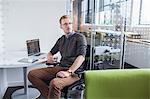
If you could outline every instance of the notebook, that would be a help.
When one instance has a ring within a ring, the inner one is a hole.
[[[32,63],[39,60],[40,58],[44,58],[44,55],[43,57],[39,57],[41,56],[45,53],[41,53],[40,50],[40,44],[39,39],[33,39],[31,40],[26,40],[26,44],[27,48],[28,57],[20,59],[19,62],[23,62]]]
[[[37,56],[42,55],[40,54],[44,54],[40,52],[40,46],[39,39],[33,39],[31,40],[27,40],[26,42],[27,48],[28,56],[33,56],[31,55]]]

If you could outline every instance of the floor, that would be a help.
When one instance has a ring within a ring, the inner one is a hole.
[[[8,87],[4,96],[2,99],[12,99],[11,96],[13,92],[19,89],[23,88],[23,86],[18,86],[14,87]],[[68,94],[69,99],[81,99],[80,96],[81,98],[81,94],[82,92],[78,90],[71,90],[73,91],[69,91]],[[38,99],[44,99],[44,98],[40,96]],[[65,99],[63,98],[64,96],[64,94],[63,92],[62,97],[61,99]],[[29,86],[29,88],[34,88],[31,86]]]
[[[5,94],[2,99],[11,99],[11,96],[13,92],[19,89],[24,88],[23,86],[17,86],[13,87],[8,87]],[[30,85],[29,87],[31,87]]]

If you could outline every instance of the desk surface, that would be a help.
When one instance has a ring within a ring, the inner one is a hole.
[[[27,57],[26,51],[12,51],[14,52],[9,52],[4,55],[0,60],[0,68],[13,68],[24,67],[33,66],[39,64],[40,64],[46,61],[46,58],[42,59],[40,59],[37,61],[33,63],[28,63],[18,62],[18,60],[20,60],[22,58]]]
[[[121,32],[119,31],[105,30],[101,29],[97,29],[94,31],[101,33],[108,33],[116,35],[121,35]]]
[[[107,46],[96,46],[95,49],[95,55],[103,55],[106,50],[110,51],[108,52],[111,53],[117,53],[122,51],[119,49],[115,49],[111,47]]]

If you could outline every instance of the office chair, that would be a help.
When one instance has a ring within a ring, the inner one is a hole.
[[[70,91],[75,91],[76,90],[77,92],[80,92],[80,97],[81,97],[81,99],[83,99],[83,93],[85,93],[83,91],[85,87],[85,85],[84,85],[84,77],[83,76],[81,76],[81,79],[79,81],[77,81],[72,84],[63,88],[62,91],[64,93],[64,97],[65,99],[71,98],[71,97],[69,97],[69,93]],[[83,75],[83,74],[82,74]],[[78,91],[77,90],[78,90]],[[74,97],[73,97],[74,98]]]
[[[64,98],[66,99],[70,98],[68,95],[69,90],[77,90],[81,92],[81,93],[80,97],[81,95],[81,99],[83,99],[83,91],[85,86],[84,83],[84,77],[83,73],[85,72],[78,72],[81,74],[79,75],[81,79],[68,86],[67,86],[62,89],[62,93],[64,94]],[[83,67],[84,71],[85,70],[88,68],[85,66],[89,66],[87,64],[89,63],[86,61],[82,64],[84,64]],[[60,63],[53,63],[55,64],[51,63],[47,63],[46,61],[46,65],[54,65],[55,66],[59,64]]]

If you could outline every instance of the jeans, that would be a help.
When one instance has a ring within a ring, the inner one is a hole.
[[[43,68],[32,70],[29,72],[28,77],[29,80],[33,85],[35,87],[41,92],[42,96],[46,99],[60,99],[61,94],[61,90],[65,87],[70,85],[79,80],[81,79],[77,76],[79,75],[74,74],[66,78],[57,78],[56,75],[59,71],[65,71],[69,69],[67,67],[63,67],[56,65],[58,66],[53,67],[49,67]]]

